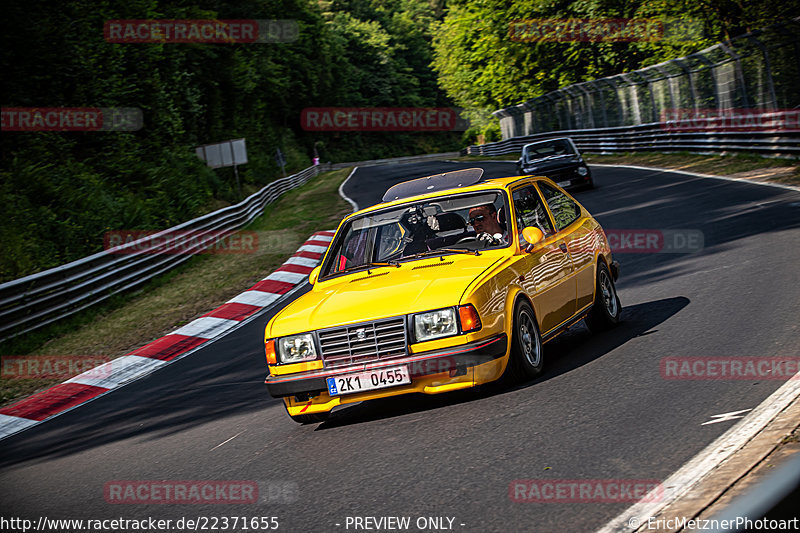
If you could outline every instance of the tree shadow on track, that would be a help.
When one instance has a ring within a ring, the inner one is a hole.
[[[281,401],[270,398],[263,381],[266,373],[263,352],[263,331],[267,316],[242,327],[238,334],[221,338],[188,357],[179,360],[143,378],[34,427],[0,441],[0,468],[35,461],[44,461],[67,456],[120,441],[155,441],[225,419],[271,408],[285,417]]]
[[[320,431],[427,411],[501,395],[534,386],[576,369],[608,354],[632,339],[654,333],[657,326],[683,310],[691,301],[685,297],[674,297],[630,306],[623,309],[621,324],[611,330],[593,335],[580,323],[544,346],[545,370],[540,378],[511,387],[493,383],[476,388],[437,395],[416,394],[373,400],[338,410],[329,420],[319,425],[315,430]]]
[[[595,171],[595,178],[605,186],[576,196],[602,225],[606,231],[626,229],[641,230],[690,230],[702,232],[702,248],[691,253],[614,253],[615,258],[622,264],[624,274],[620,281],[620,288],[648,284],[736,262],[753,256],[753,251],[766,242],[782,253],[773,258],[785,257],[792,249],[786,245],[793,239],[787,232],[800,228],[800,196],[796,191],[754,184],[688,176],[669,172],[602,168]]]

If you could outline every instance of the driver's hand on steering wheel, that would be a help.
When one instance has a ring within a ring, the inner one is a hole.
[[[502,243],[503,238],[502,234],[498,233],[492,235],[486,232],[482,232],[476,236],[479,241],[484,243],[484,246],[489,246],[496,245]]]

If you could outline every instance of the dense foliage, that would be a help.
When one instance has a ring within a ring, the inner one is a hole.
[[[454,0],[449,0],[446,18],[434,28],[435,65],[441,85],[460,107],[489,111],[519,103],[570,84],[629,71],[686,55],[732,37],[798,16],[800,4],[797,0]],[[614,42],[566,42],[520,41],[511,38],[510,23],[530,19],[657,19],[666,22],[665,38],[648,41]]]
[[[196,145],[246,137],[250,163],[239,168],[245,193],[279,176],[274,150],[281,148],[292,171],[309,165],[316,147],[323,161],[344,161],[452,150],[459,148],[459,133],[419,134],[312,133],[301,130],[300,119],[302,108],[326,106],[429,106],[449,104],[431,68],[432,54],[428,29],[438,11],[425,0],[337,0],[317,3],[304,0],[177,1],[147,0],[13,1],[4,8],[2,61],[4,76],[2,103],[4,107],[140,107],[145,125],[139,132],[3,132],[0,174],[0,243],[0,280],[7,280],[58,265],[100,250],[106,229],[162,229],[239,199],[232,169],[208,170],[192,152]],[[116,19],[294,19],[299,23],[299,40],[287,43],[245,44],[111,44],[103,38],[104,21]]]
[[[798,0],[408,0],[206,0],[71,0],[60,2],[31,0],[7,3],[2,20],[3,107],[137,107],[143,110],[144,127],[138,132],[46,133],[3,133],[0,161],[0,282],[67,262],[102,249],[102,234],[109,229],[161,229],[240,199],[231,168],[208,170],[192,152],[196,145],[246,137],[250,162],[239,169],[246,194],[280,175],[273,154],[280,147],[292,171],[308,165],[315,149],[324,161],[344,161],[458,149],[459,134],[321,133],[304,131],[300,126],[301,111],[310,106],[460,106],[468,109],[478,125],[463,138],[472,141],[477,133],[497,133],[491,121],[480,122],[489,111],[534,97],[567,84],[625,71],[680,56],[742,32],[797,15]],[[300,26],[296,42],[261,44],[111,44],[103,38],[103,24],[109,19],[294,19]],[[701,37],[680,41],[613,43],[538,43],[511,41],[508,24],[515,19],[546,18],[583,18],[662,17],[700,21]]]

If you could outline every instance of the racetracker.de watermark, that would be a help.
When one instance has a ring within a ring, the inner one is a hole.
[[[741,132],[764,131],[795,131],[800,130],[800,109],[763,110],[750,108],[714,109],[687,109],[675,108],[662,111],[660,119],[661,129],[671,132]]]
[[[208,230],[160,231],[130,230],[114,230],[104,233],[103,243],[104,249],[113,254],[146,254],[169,255],[226,254],[250,254],[255,252],[259,245],[259,237],[257,233],[252,231],[226,231]],[[272,242],[273,247],[277,247],[277,243]]]
[[[3,131],[23,132],[44,131],[83,132],[108,131],[136,131],[141,129],[143,125],[142,109],[130,107],[110,107],[106,108],[90,107],[2,107],[0,111],[0,121]]]
[[[600,243],[604,233],[611,253],[635,253],[639,254],[656,253],[695,253],[701,251],[704,246],[704,232],[694,229],[599,229],[583,235],[576,234],[567,244],[570,253],[578,253],[593,252]]]
[[[108,378],[111,374],[111,365],[105,365],[112,359],[104,356],[56,355],[26,355],[24,356],[0,356],[0,378],[7,379],[67,379],[83,373],[87,378]]]
[[[124,44],[137,43],[192,43],[215,44],[254,43],[286,43],[296,41],[299,36],[299,27],[297,21],[288,19],[272,20],[259,19],[233,20],[188,19],[184,20],[149,19],[123,20],[107,20],[104,25],[104,37],[107,42]]]
[[[729,356],[727,357],[665,357],[660,360],[660,374],[663,379],[670,380],[780,380],[800,379],[800,356],[772,357],[742,356]]]
[[[304,108],[301,114],[301,127],[307,131],[362,131],[385,132],[440,131],[465,131],[468,127],[468,122],[460,116],[458,109],[454,108],[378,107],[374,108],[323,107],[319,108]]]
[[[518,503],[613,503],[647,501],[651,502],[660,501],[663,496],[663,488],[659,480],[617,479],[527,479],[513,481],[509,484],[508,493],[511,500]]]
[[[298,498],[298,486],[296,482],[277,480],[264,481],[242,480],[116,480],[105,483],[103,491],[105,501],[110,504],[144,504],[148,505],[181,504],[245,504],[262,503],[285,504],[296,502]]]
[[[534,19],[514,20],[509,23],[508,35],[511,40],[521,42],[579,42],[590,43],[613,42],[645,42],[668,41],[681,42],[697,40],[703,36],[702,21],[690,19],[667,18],[663,19],[603,18],[536,18]]]
[[[178,481],[142,480],[144,481],[109,481],[104,486],[104,497],[106,502],[112,504],[251,504],[257,502],[259,495],[258,484],[254,481],[239,480],[235,481],[228,480],[220,481],[200,481],[196,480]]]
[[[621,253],[694,253],[702,250],[704,245],[704,235],[702,231],[691,229],[609,229],[605,231],[612,252]]]

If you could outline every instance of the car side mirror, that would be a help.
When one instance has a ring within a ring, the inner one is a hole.
[[[315,284],[319,276],[319,274],[321,270],[321,265],[316,267],[310,272],[309,277],[309,283],[313,285]]]
[[[522,236],[528,244],[525,245],[525,249],[527,252],[531,252],[534,246],[538,243],[544,238],[544,234],[541,229],[534,227],[529,226],[524,228],[522,232]]]

